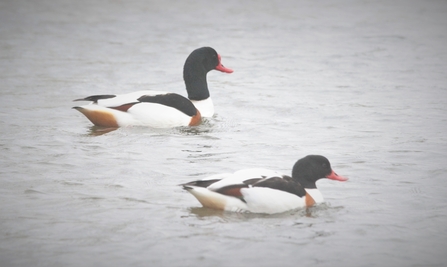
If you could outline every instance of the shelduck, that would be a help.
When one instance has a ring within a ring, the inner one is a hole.
[[[190,182],[180,185],[190,193],[205,207],[227,211],[240,212],[265,213],[269,214],[280,213],[298,208],[309,207],[324,202],[323,196],[316,186],[316,182],[321,178],[326,178],[338,181],[345,181],[349,179],[337,174],[332,170],[329,160],[325,157],[320,155],[310,155],[298,160],[293,167],[291,177],[275,171],[260,168],[239,170],[233,173],[226,173],[213,175],[204,179]]]
[[[206,76],[208,72],[214,69],[226,73],[231,73],[234,71],[223,66],[221,62],[221,57],[212,47],[204,47],[194,50],[188,57],[184,65],[183,76],[186,87],[188,98],[178,94],[159,91],[141,91],[117,95],[110,94],[104,95],[94,95],[79,99],[73,101],[92,101],[87,105],[72,107],[82,113],[96,126],[109,127],[119,127],[135,125],[155,127],[156,128],[168,128],[182,126],[194,126],[200,124],[202,117],[212,117],[214,113],[214,106],[208,88]]]

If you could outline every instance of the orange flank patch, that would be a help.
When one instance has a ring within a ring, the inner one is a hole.
[[[306,192],[305,199],[305,203],[307,207],[313,206],[316,202],[315,201],[312,197],[311,195]]]
[[[222,194],[236,197],[241,198],[242,196],[241,191],[241,187],[232,187],[234,188],[230,188],[223,190],[219,190],[218,192]]]
[[[196,126],[200,124],[201,122],[201,114],[197,108],[196,115],[192,116],[191,120],[189,124],[189,126]]]
[[[127,112],[129,108],[136,104],[137,102],[136,103],[132,103],[126,104],[119,106],[115,107],[111,107],[111,108],[125,112]]]
[[[81,107],[73,107],[76,109],[86,116],[94,125],[104,127],[119,127],[115,118],[114,115],[109,112],[105,111],[91,110],[85,109]]]

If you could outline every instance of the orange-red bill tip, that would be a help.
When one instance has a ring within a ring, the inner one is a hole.
[[[218,53],[218,64],[215,68],[215,69],[220,71],[223,72],[228,73],[232,73],[233,71],[232,69],[224,67],[221,62],[221,57]]]
[[[347,181],[348,179],[349,178],[339,175],[332,170],[331,174],[330,174],[325,177],[332,180],[343,181]]]

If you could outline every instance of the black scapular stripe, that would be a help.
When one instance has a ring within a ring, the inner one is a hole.
[[[98,100],[103,99],[107,99],[112,98],[117,96],[115,95],[91,95],[93,96],[89,96],[85,98],[73,100],[76,101],[94,101],[92,102],[97,103]]]
[[[284,176],[282,177],[274,177],[257,182],[252,184],[253,187],[266,187],[283,191],[302,197],[307,194],[305,190],[300,183],[296,181],[292,178],[288,176]]]
[[[222,179],[213,179],[211,180],[199,180],[187,183],[181,185],[185,188],[188,188],[188,186],[194,186],[201,187],[205,188],[212,184],[221,180]]]
[[[172,93],[168,93],[168,94],[149,96],[151,95],[146,95],[139,98],[138,97],[138,101],[143,102],[156,103],[168,106],[177,109],[182,112],[191,117],[196,115],[197,111],[197,110],[193,104],[190,100],[178,94]]]

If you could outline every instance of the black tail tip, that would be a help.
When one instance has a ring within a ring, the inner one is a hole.
[[[180,187],[181,185],[184,190],[191,190],[194,188],[192,187],[187,184],[179,184]]]

